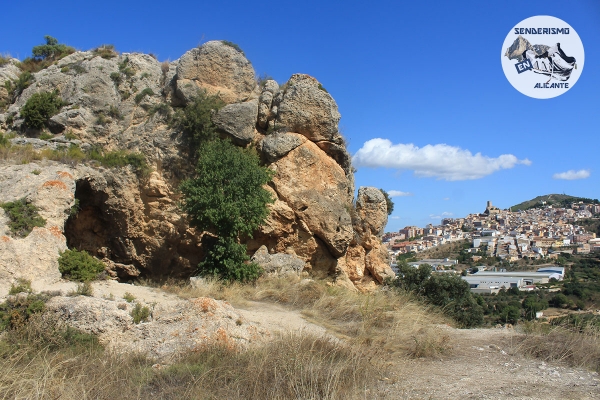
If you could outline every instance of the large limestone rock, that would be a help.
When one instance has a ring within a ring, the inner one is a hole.
[[[277,173],[273,179],[273,186],[280,199],[284,200],[295,212],[299,220],[303,222],[310,233],[322,240],[334,256],[339,257],[344,254],[353,235],[351,219],[348,212],[351,206],[351,199],[348,195],[346,176],[340,166],[333,160],[325,155],[314,143],[307,141],[273,164]]]
[[[304,143],[307,139],[303,136],[298,134],[286,132],[277,132],[277,133],[264,137],[259,144],[259,148],[268,162],[274,162],[280,158],[288,154],[288,153]]]
[[[244,146],[248,144],[253,140],[256,133],[256,124],[258,108],[258,100],[252,100],[244,103],[239,103],[229,104],[220,109],[212,119],[218,128],[231,136],[235,143]]]
[[[295,255],[278,253],[274,254],[269,254],[267,247],[263,245],[256,251],[251,259],[251,261],[256,263],[262,267],[266,273],[279,275],[294,274],[299,274],[304,269],[306,262]]]
[[[177,85],[178,93],[188,101],[193,95],[194,90],[205,90],[210,95],[218,94],[225,103],[243,102],[254,96],[257,88],[254,69],[243,53],[221,41],[210,41],[197,48],[191,50],[184,54],[179,60],[177,68]]]
[[[316,142],[324,140],[333,141],[339,140],[338,123],[341,117],[336,104],[332,97],[326,92],[315,78],[304,74],[295,74],[290,79],[278,105],[277,120],[280,124],[288,127],[291,131],[299,133]]]
[[[355,236],[346,254],[343,272],[360,288],[367,289],[372,286],[373,280],[381,284],[386,278],[396,276],[389,265],[389,259],[387,251],[381,242],[381,236],[387,222],[387,205],[383,193],[378,189],[371,187],[360,187],[358,193],[355,211],[353,217],[353,225]]]
[[[0,209],[0,292],[6,289],[19,278],[39,281],[47,284],[57,281],[61,276],[58,270],[58,254],[67,248],[63,230],[64,224],[75,201],[73,194],[75,186],[74,170],[66,165],[29,163],[24,165],[10,165],[0,166],[0,203],[14,201],[24,198],[39,209],[40,216],[46,220],[45,227],[37,227],[25,238],[12,236],[8,225],[10,221],[1,207]]]

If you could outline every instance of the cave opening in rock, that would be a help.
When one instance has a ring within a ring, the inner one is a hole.
[[[75,195],[76,203],[65,225],[65,234],[67,241],[67,246],[71,249],[85,250],[90,254],[100,258],[104,256],[103,251],[107,246],[107,235],[106,233],[108,226],[104,213],[105,203],[108,196],[103,192],[97,191],[93,189],[90,181],[86,179],[77,180]]]

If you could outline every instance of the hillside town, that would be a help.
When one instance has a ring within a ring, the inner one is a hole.
[[[484,213],[470,214],[464,218],[444,218],[441,225],[435,226],[430,224],[423,228],[408,226],[396,232],[384,234],[383,241],[393,261],[397,255],[422,252],[455,241],[467,240],[472,244],[468,250],[473,254],[472,260],[476,262],[483,257],[496,257],[502,261],[514,262],[523,259],[556,259],[561,251],[578,254],[585,254],[595,251],[600,251],[600,238],[596,238],[596,234],[588,232],[578,222],[592,217],[600,212],[600,205],[575,202],[564,208],[542,204],[542,208],[533,208],[522,211],[501,210],[488,201]]]

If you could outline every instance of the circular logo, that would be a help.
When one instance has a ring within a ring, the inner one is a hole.
[[[527,96],[540,99],[546,99],[556,97],[568,91],[578,80],[582,72],[584,64],[584,50],[580,37],[570,25],[558,18],[550,16],[535,16],[523,20],[513,27],[504,40],[501,53],[501,62],[505,76],[515,89]]]

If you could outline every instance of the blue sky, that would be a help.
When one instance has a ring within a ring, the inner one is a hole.
[[[502,209],[542,194],[559,193],[599,198],[600,168],[599,108],[600,92],[600,1],[436,1],[324,2],[179,1],[175,3],[144,1],[110,0],[99,2],[22,0],[3,4],[3,22],[0,26],[0,52],[23,58],[30,55],[32,46],[43,43],[43,35],[52,35],[67,44],[85,51],[104,43],[114,44],[120,52],[152,52],[161,60],[174,60],[190,49],[209,40],[228,40],[239,44],[259,75],[268,74],[283,84],[293,73],[307,73],[317,78],[337,102],[342,116],[339,128],[348,140],[350,153],[355,154],[368,143],[391,146],[397,157],[370,168],[366,158],[357,163],[356,186],[374,186],[392,193],[411,195],[394,197],[395,209],[385,230],[393,231],[408,225],[438,224],[443,216],[459,217],[484,210],[487,199]],[[577,31],[585,49],[585,67],[577,85],[560,97],[544,100],[532,99],[516,91],[505,78],[499,57],[505,36],[520,20],[537,15],[549,15],[562,19]],[[585,170],[583,179],[556,179],[560,173]],[[469,154],[483,156],[474,161]],[[506,154],[501,163],[493,160]]]

